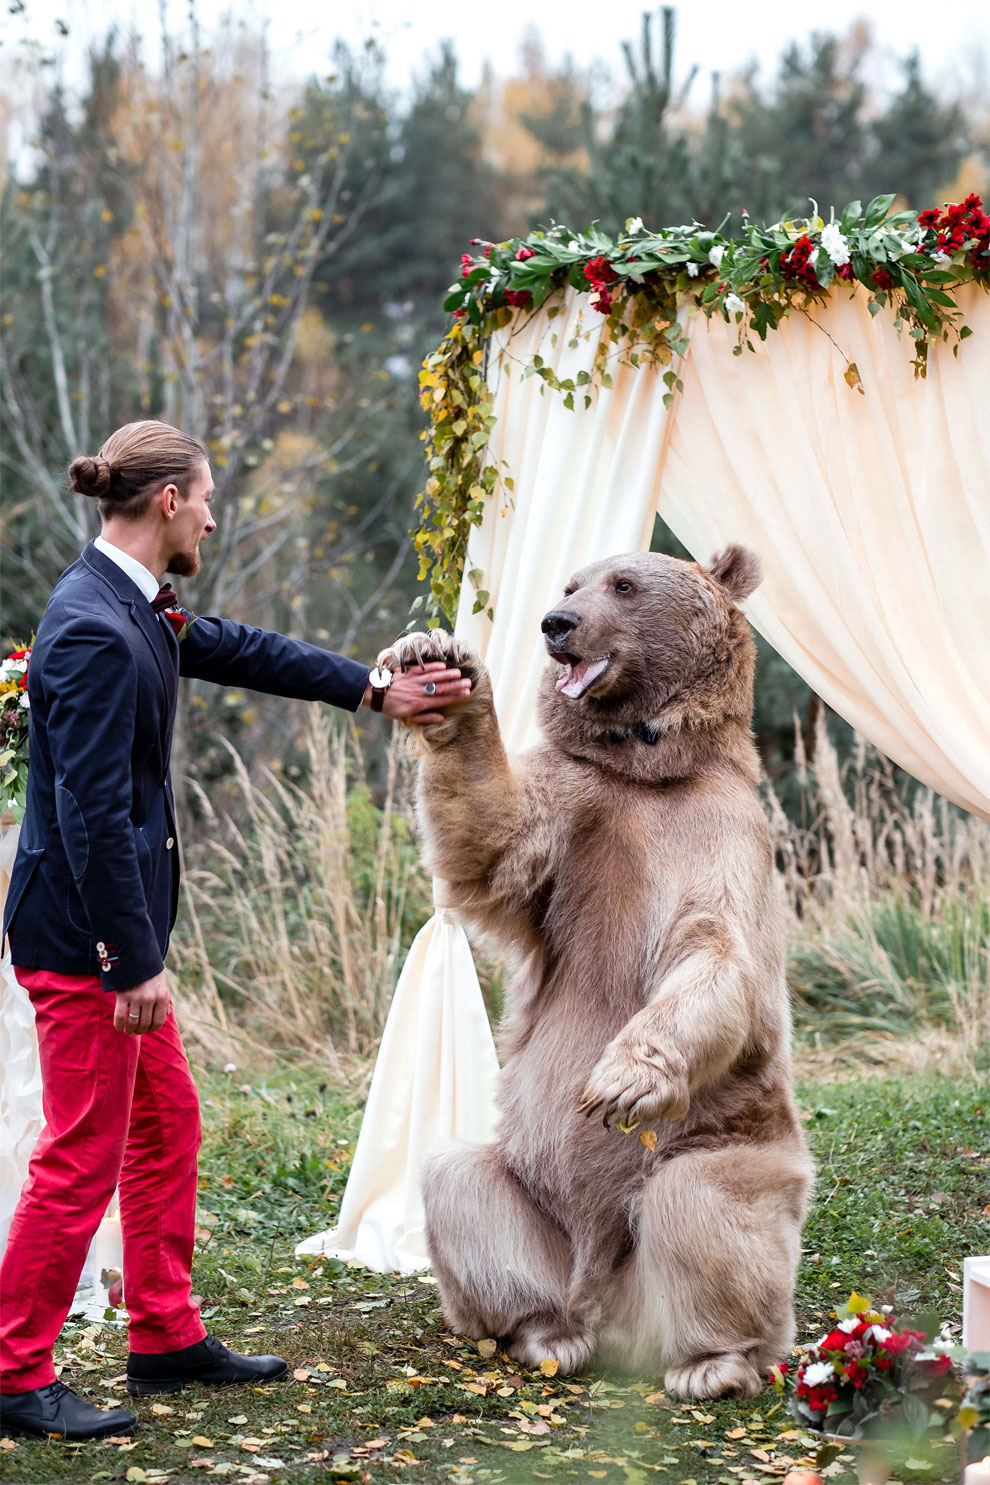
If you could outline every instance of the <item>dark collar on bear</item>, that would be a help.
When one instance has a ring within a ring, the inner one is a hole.
[[[627,729],[611,729],[602,734],[604,742],[614,745],[621,745],[634,737],[650,746],[654,746],[658,743],[660,736],[660,731],[655,725],[644,722],[640,722]]]

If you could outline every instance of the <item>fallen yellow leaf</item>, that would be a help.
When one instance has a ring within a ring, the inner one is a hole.
[[[639,1138],[641,1144],[652,1152],[657,1146],[657,1135],[652,1129],[645,1129],[640,1133]]]
[[[559,1368],[559,1360],[552,1358],[545,1358],[539,1362],[539,1369],[542,1375],[549,1378],[555,1376]]]
[[[477,1341],[477,1351],[482,1358],[488,1359],[495,1355],[497,1348],[496,1340],[488,1338]]]
[[[193,1437],[191,1442],[193,1446],[204,1448],[213,1448],[212,1440],[202,1435],[198,1435]]]

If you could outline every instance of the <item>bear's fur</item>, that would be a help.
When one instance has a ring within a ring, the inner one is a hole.
[[[444,658],[473,677],[472,695],[424,730],[419,799],[427,862],[457,914],[511,956],[514,972],[501,1031],[500,1119],[494,1144],[453,1143],[431,1154],[423,1180],[428,1240],[446,1317],[453,1329],[473,1338],[494,1337],[525,1367],[556,1358],[562,1373],[579,1369],[596,1357],[664,1375],[673,1395],[700,1398],[756,1394],[767,1366],[783,1357],[794,1338],[792,1292],[812,1169],[792,1095],[783,933],[768,833],[756,792],[758,761],[750,729],[755,646],[737,605],[759,582],[759,562],[744,548],[730,547],[707,567],[651,553],[620,556],[591,564],[576,575],[543,625],[551,658],[538,695],[543,744],[510,766],[500,738],[489,676],[479,659],[443,631],[407,636],[381,658],[388,665]]]

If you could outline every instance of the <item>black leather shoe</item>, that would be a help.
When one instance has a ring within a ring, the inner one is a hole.
[[[127,1365],[127,1390],[130,1395],[143,1396],[176,1392],[193,1383],[216,1386],[240,1384],[256,1384],[271,1381],[284,1376],[288,1370],[286,1360],[276,1356],[249,1357],[241,1355],[227,1348],[209,1334],[204,1340],[192,1346],[171,1352],[159,1354],[129,1353]]]
[[[102,1438],[130,1433],[137,1422],[135,1415],[123,1408],[109,1410],[100,1408],[84,1400],[60,1381],[40,1388],[18,1393],[0,1395],[0,1434],[7,1436],[24,1435],[42,1438],[52,1436],[71,1441]]]

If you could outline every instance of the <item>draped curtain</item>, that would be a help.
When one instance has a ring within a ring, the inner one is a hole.
[[[967,810],[990,817],[990,296],[971,284],[958,290],[958,304],[974,333],[954,355],[951,343],[931,346],[927,379],[914,377],[911,341],[898,335],[889,310],[870,317],[866,290],[839,291],[735,357],[736,325],[698,315],[683,322],[690,346],[678,368],[684,387],[667,410],[658,369],[612,365],[613,387],[595,392],[590,408],[565,409],[561,396],[522,372],[536,352],[563,379],[591,369],[605,321],[572,289],[559,316],[521,314],[492,340],[488,372],[497,420],[489,454],[515,481],[511,497],[500,482],[470,543],[467,567],[482,568],[494,618],[474,612],[475,588],[465,579],[455,629],[484,657],[493,677],[497,711],[509,751],[521,751],[536,740],[534,699],[545,658],[538,623],[573,571],[591,559],[648,546],[657,512],[699,561],[732,540],[750,544],[763,558],[765,580],[745,606],[752,623],[825,701],[895,762]],[[441,1135],[485,1138],[492,1125],[494,1055],[489,1029],[477,1012],[477,985],[463,930],[447,922],[441,943],[431,921],[429,974],[415,944],[392,1003],[337,1231],[308,1240],[299,1251],[331,1251],[379,1270],[428,1266],[417,1175],[422,1153]],[[467,1110],[425,1101],[410,1092],[420,1069],[440,1086],[470,1088]],[[393,1152],[400,1128],[403,1160],[380,1163],[380,1151]],[[855,362],[862,391],[845,374]]]

